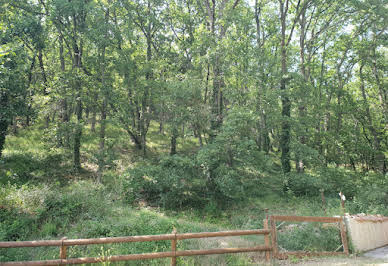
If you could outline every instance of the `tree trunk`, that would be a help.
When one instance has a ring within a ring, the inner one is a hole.
[[[76,172],[79,172],[81,168],[80,157],[80,151],[82,132],[82,115],[83,109],[81,97],[82,90],[81,83],[78,79],[76,82],[76,110],[77,122],[75,130],[74,139],[73,153],[74,157],[74,168]],[[74,63],[77,71],[79,72],[81,67],[81,52],[76,43],[74,46]]]
[[[212,102],[212,106],[211,111],[212,109],[211,128],[211,136],[209,137],[214,138],[217,134],[217,132],[222,124],[223,118],[223,103],[222,88],[224,84],[223,76],[221,72],[220,60],[221,60],[219,55],[216,55],[216,58],[214,62],[213,71],[213,85]]]
[[[367,120],[368,118],[368,128],[373,137],[373,142],[372,142],[374,153],[374,160],[372,163],[373,167],[377,170],[384,172],[385,170],[385,156],[383,152],[381,150],[381,142],[380,137],[377,131],[373,125],[372,117],[370,111],[369,105],[367,99],[365,88],[363,70],[364,65],[363,63],[360,67],[360,74],[361,84],[360,89],[362,94],[366,115]]]
[[[43,57],[42,51],[43,50],[39,49],[38,54],[39,65],[41,70],[42,77],[44,86],[43,93],[46,97],[48,95],[47,88],[48,84],[47,83],[47,79],[46,72],[44,68]],[[45,127],[48,128],[50,123],[50,116],[48,113],[45,118]]]
[[[176,152],[176,148],[177,142],[178,132],[175,127],[174,127],[172,131],[171,142],[171,143],[170,155],[174,155],[178,152]]]
[[[288,95],[286,91],[287,73],[287,61],[286,38],[286,12],[284,8],[284,2],[280,1],[281,25],[281,75],[282,73],[280,88],[281,92],[282,114],[281,136],[280,141],[281,157],[281,161],[283,172],[287,173],[291,171],[290,158],[290,143],[291,127],[289,122],[291,111],[291,102]]]
[[[2,156],[2,152],[4,147],[5,141],[8,125],[7,121],[4,119],[0,119],[0,159]]]
[[[96,115],[97,111],[96,113],[95,107],[92,112],[91,123],[91,132],[95,133],[96,129],[95,131],[96,122],[96,118],[97,114]]]
[[[103,171],[103,169],[105,165],[104,155],[105,145],[105,137],[106,121],[106,117],[107,111],[106,113],[107,103],[107,99],[105,98],[102,105],[101,111],[100,130],[99,152],[98,163],[97,180],[100,184]]]
[[[101,64],[101,80],[103,92],[104,97],[101,109],[100,130],[99,153],[98,161],[97,182],[101,183],[102,173],[103,175],[103,170],[105,166],[105,160],[104,156],[105,146],[105,131],[106,127],[107,105],[108,100],[107,97],[107,90],[105,82],[105,55],[106,49],[105,45],[102,49]],[[109,8],[108,8],[105,13],[105,23],[108,24],[109,22]],[[107,33],[105,33],[105,37],[107,38]],[[110,2],[109,0],[108,3]]]
[[[31,126],[30,125],[31,119],[30,115],[32,107],[32,101],[33,91],[30,87],[32,82],[32,73],[35,66],[36,56],[36,52],[35,52],[32,59],[31,65],[29,70],[28,79],[28,85],[27,87],[29,91],[28,92],[26,95],[28,104],[27,105],[26,124],[27,127]]]
[[[307,84],[309,79],[308,75],[306,71],[305,62],[305,36],[306,32],[305,28],[306,24],[306,10],[307,9],[303,8],[299,22],[300,26],[300,38],[299,42],[300,46],[300,68],[304,81],[305,84]],[[298,108],[300,120],[301,120],[300,123],[302,128],[301,132],[301,136],[299,136],[299,141],[301,145],[305,145],[306,143],[306,137],[304,131],[307,130],[304,120],[305,118],[306,107],[303,103],[300,103]],[[296,169],[298,173],[300,173],[304,172],[305,165],[302,157],[303,155],[302,154],[298,152],[296,158]]]
[[[81,99],[81,88],[78,88],[76,106],[77,123],[75,131],[74,140],[74,147],[73,151],[74,157],[74,168],[77,172],[81,169],[80,156],[81,137],[82,135],[82,103],[80,97]]]

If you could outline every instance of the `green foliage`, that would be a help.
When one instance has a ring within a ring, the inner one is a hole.
[[[38,227],[35,219],[30,217],[31,216],[27,214],[21,213],[14,209],[9,210],[4,208],[0,208],[0,217],[2,222],[0,224],[0,237],[1,241],[14,241],[28,237]]]
[[[204,228],[177,222],[154,211],[144,211],[143,206],[190,212],[192,216],[180,218],[203,220],[229,227],[258,228],[262,222],[262,209],[271,206],[274,213],[321,214],[320,191],[325,191],[328,215],[341,213],[337,192],[345,193],[348,211],[387,214],[388,107],[385,75],[387,68],[385,22],[386,8],[382,1],[305,1],[299,5],[261,1],[190,1],[172,0],[96,1],[74,0],[30,1],[0,1],[0,239],[11,240],[69,237],[88,237],[150,234],[170,232],[174,223],[181,230]],[[303,225],[285,234],[285,245],[312,250],[326,247],[306,236],[318,234],[334,245],[331,232]],[[69,250],[72,255],[92,254],[108,256],[117,252],[152,252],[168,248],[168,244],[161,242],[76,249]],[[0,251],[1,259],[55,258],[58,251],[39,249],[38,254]],[[245,265],[246,260],[225,256],[221,263]],[[199,261],[181,259],[181,263],[194,264]],[[287,175],[280,174],[281,164]],[[201,264],[213,265],[210,259]],[[131,210],[135,202],[139,210]]]
[[[379,214],[383,215],[388,216],[388,212],[387,208],[388,204],[388,175],[383,176],[379,174],[374,173],[370,173],[364,176],[364,180],[362,184],[358,189],[358,193],[354,197],[353,201],[349,205],[351,213],[360,213]]]
[[[142,165],[128,171],[126,177],[126,182],[125,186],[128,200],[131,201],[143,199],[150,201],[150,203],[159,205],[168,208],[187,206],[197,206],[202,203],[205,199],[203,198],[204,182],[198,179],[199,173],[198,169],[191,158],[175,155],[161,158],[157,165]]]
[[[251,128],[256,121],[256,113],[246,109],[235,108],[230,110],[223,124],[221,132],[217,135],[213,141],[198,152],[197,160],[202,169],[204,178],[206,178],[213,191],[215,198],[220,197],[221,201],[224,199],[243,199],[247,189],[253,185],[258,185],[258,182],[263,173],[270,170],[272,166],[272,162],[264,153],[259,151],[254,140],[255,136]]]
[[[360,174],[354,172],[346,169],[329,167],[325,168],[320,168],[311,173],[290,173],[288,174],[285,182],[287,187],[296,195],[303,196],[316,196],[320,195],[320,190],[323,189],[326,195],[336,196],[339,192],[343,192],[348,198],[352,198],[358,191],[362,183]]]
[[[295,224],[282,227],[286,229],[280,229],[278,235],[278,243],[280,247],[285,249],[289,251],[309,251],[313,252],[326,251],[334,251],[341,243],[340,233],[338,228],[332,227],[323,227],[319,224],[309,223],[304,223],[300,224]]]
[[[110,203],[110,200],[103,200],[106,193],[101,186],[97,186],[88,182],[78,182],[61,191],[57,188],[53,187],[26,185],[19,187],[15,185],[8,185],[1,188],[0,192],[0,209],[2,217],[1,230],[2,239],[7,240],[19,240],[27,238],[40,228],[44,236],[55,236],[66,231],[71,224],[81,219],[93,219],[104,216]]]

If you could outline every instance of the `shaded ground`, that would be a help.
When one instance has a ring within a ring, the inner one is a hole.
[[[358,265],[356,266],[366,265],[370,266],[374,265],[383,266],[388,266],[388,259],[379,259],[362,256],[356,256],[344,257],[339,257],[316,258],[304,259],[290,259],[286,261],[279,261],[274,265],[293,265],[316,266],[314,265],[323,266],[349,266]]]
[[[388,266],[388,246],[384,246],[386,247],[379,248],[365,253],[361,256],[352,255],[348,257],[343,256],[339,257],[315,258],[309,258],[303,259],[291,258],[288,260],[275,262],[275,265],[297,265],[312,266],[319,265],[323,266],[326,265],[335,266],[344,265],[348,266],[359,265],[369,265]]]
[[[365,256],[369,258],[380,259],[387,261],[387,266],[388,264],[388,244],[387,246],[370,251],[364,253],[364,257]]]

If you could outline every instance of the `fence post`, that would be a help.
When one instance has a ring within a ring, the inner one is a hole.
[[[68,239],[65,237],[64,237],[60,240],[62,240],[62,243],[60,247],[60,258],[61,260],[66,259],[67,259],[67,246],[64,246],[64,240]]]
[[[174,228],[172,232],[173,235],[174,233],[174,238],[175,239],[171,240],[171,250],[174,254],[174,255],[171,259],[171,266],[176,266],[176,252],[177,236],[176,238],[177,231],[175,227]]]
[[[264,236],[265,246],[270,246],[269,234],[265,234]],[[263,220],[264,229],[268,230],[269,229],[268,222],[268,216],[267,218]],[[265,251],[265,258],[267,263],[270,262],[270,251]]]
[[[276,222],[273,217],[273,216],[270,217],[271,231],[272,248],[273,254],[273,258],[277,258],[278,254],[277,243],[276,223]]]
[[[341,234],[341,238],[343,246],[344,253],[347,255],[349,255],[349,251],[348,247],[347,236],[346,231],[343,220],[344,218],[345,217],[341,217],[340,226]]]

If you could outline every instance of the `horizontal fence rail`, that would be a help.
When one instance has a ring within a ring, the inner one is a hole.
[[[302,222],[318,222],[333,223],[337,223],[343,220],[342,219],[341,217],[325,217],[305,216],[287,216],[273,215],[272,217],[271,215],[271,220],[278,221],[283,221]]]
[[[171,258],[171,265],[176,265],[176,257],[202,255],[253,252],[263,251],[266,252],[266,260],[270,260],[269,252],[272,251],[272,246],[269,245],[269,235],[271,231],[268,228],[268,223],[265,219],[264,225],[265,229],[247,230],[224,231],[216,232],[186,233],[179,234],[174,230],[172,234],[150,235],[138,236],[116,237],[85,239],[66,239],[56,240],[24,241],[0,242],[0,248],[44,247],[51,246],[56,246],[60,247],[60,259],[53,260],[35,261],[9,262],[0,262],[0,266],[7,266],[24,265],[29,266],[52,265],[78,264],[89,263],[95,263],[111,261],[112,262],[149,259],[164,258]],[[95,258],[91,257],[83,258],[67,258],[66,250],[68,246],[73,246],[99,244],[126,243],[134,242],[157,241],[163,240],[171,240],[171,251],[167,252],[147,253],[141,254],[119,255]],[[224,248],[201,250],[192,250],[176,251],[176,245],[177,240],[217,237],[236,236],[242,236],[245,235],[264,235],[266,245],[243,248]]]
[[[75,246],[80,245],[103,244],[119,243],[138,242],[156,241],[167,240],[178,240],[199,238],[220,237],[231,236],[254,235],[262,235],[269,234],[271,230],[265,229],[259,229],[255,230],[245,230],[227,231],[211,232],[191,233],[175,234],[149,235],[139,236],[117,237],[82,239],[49,240],[33,241],[18,241],[0,242],[0,248],[10,248],[31,247],[54,246]]]

